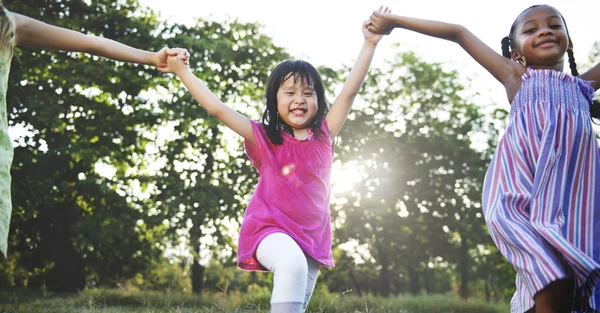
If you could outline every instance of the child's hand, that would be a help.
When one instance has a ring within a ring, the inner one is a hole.
[[[160,69],[162,69],[166,68],[168,66],[167,61],[168,57],[175,56],[176,56],[184,49],[178,48],[172,48],[164,47],[159,51],[155,53],[153,63],[159,70],[160,71],[165,72]],[[186,65],[188,62],[187,57],[184,61]],[[188,57],[189,59],[189,55],[188,53]]]
[[[380,7],[378,11],[374,11],[371,16],[367,26],[367,30],[373,33],[385,35],[389,35],[395,27],[394,21],[392,16],[391,11],[388,7]]]
[[[374,44],[377,44],[381,39],[382,38],[384,33],[377,32],[370,29],[373,27],[373,15],[372,15],[370,19],[367,21],[363,23],[363,34],[365,38],[365,40],[370,42]],[[387,7],[380,7],[379,10],[374,12],[373,14],[378,13],[379,14],[387,14],[391,13],[391,10]],[[389,35],[389,32],[385,33]]]
[[[189,52],[185,49],[177,48],[178,54],[172,56],[168,56],[167,61],[167,66],[159,69],[159,71],[167,73],[173,73],[177,75],[183,70],[189,69]]]

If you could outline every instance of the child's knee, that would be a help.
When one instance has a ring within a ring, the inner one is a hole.
[[[294,280],[306,280],[308,275],[308,266],[306,258],[304,255],[299,255],[295,256],[288,256],[281,261],[283,262],[279,262],[273,272],[279,275],[280,273]]]

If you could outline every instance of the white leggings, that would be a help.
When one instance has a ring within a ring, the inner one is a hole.
[[[291,313],[300,312],[304,312],[314,289],[319,271],[320,264],[309,256],[305,255],[294,239],[283,233],[273,233],[264,238],[258,246],[256,253],[257,260],[266,268],[274,273],[273,284],[273,289],[271,299],[272,313],[276,307],[294,308],[290,310],[278,310],[277,313],[282,312]]]

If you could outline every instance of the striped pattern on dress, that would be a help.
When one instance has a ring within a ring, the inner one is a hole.
[[[598,142],[590,120],[589,108],[594,91],[589,82],[552,70],[530,69],[523,75],[521,88],[513,101],[507,127],[498,145],[485,177],[482,203],[485,219],[492,238],[501,252],[517,271],[516,291],[511,302],[511,313],[523,313],[534,306],[533,296],[551,282],[564,278],[572,279],[575,284],[575,303],[573,312],[598,312],[600,297],[600,291],[597,287],[600,267],[600,191],[595,182],[600,182],[600,159]]]

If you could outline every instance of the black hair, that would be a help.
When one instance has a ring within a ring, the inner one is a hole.
[[[517,22],[520,16],[526,12],[532,9],[544,6],[551,7],[547,5],[533,5],[523,11],[519,15],[515,20],[512,25],[510,29],[509,35],[505,37],[501,40],[502,54],[505,57],[511,59],[511,50],[515,48],[514,40],[515,36]],[[562,14],[557,11],[565,26],[565,28],[569,42],[569,46],[567,50],[569,65],[571,72],[572,76],[579,76],[574,56],[573,49],[573,43],[569,34],[566,22]],[[590,114],[592,118],[600,119],[600,102],[594,99],[590,105]]]
[[[266,88],[266,106],[262,118],[263,125],[271,142],[277,145],[281,144],[283,140],[281,133],[282,130],[293,135],[291,127],[283,122],[279,117],[277,109],[277,93],[284,81],[292,75],[295,83],[298,80],[303,80],[313,87],[317,96],[318,106],[316,114],[310,122],[308,126],[316,137],[320,139],[324,135],[321,129],[321,123],[328,111],[329,107],[325,97],[325,89],[321,78],[317,70],[309,62],[298,60],[286,60],[275,67],[269,76]]]

